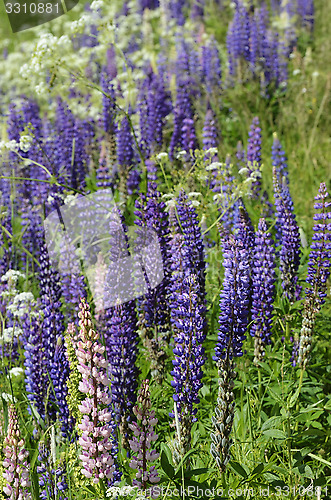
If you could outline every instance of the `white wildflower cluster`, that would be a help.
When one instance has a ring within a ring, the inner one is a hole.
[[[14,140],[10,140],[12,141],[0,141],[0,155],[2,155],[9,152],[10,151],[18,152],[19,148],[19,144]]]
[[[6,283],[6,281],[9,285],[16,286],[17,282],[20,277],[24,278],[25,276],[24,274],[19,271],[15,270],[8,270],[1,278],[1,282]]]
[[[102,0],[94,0],[91,4],[90,8],[91,8],[92,11],[96,11],[104,8],[104,1]]]
[[[32,137],[28,135],[23,135],[20,137],[19,148],[24,152],[28,152],[33,142],[33,137]]]
[[[27,313],[29,313],[31,317],[33,313],[30,309],[36,305],[35,298],[31,292],[23,292],[16,295],[15,296],[11,304],[8,305],[7,308],[12,313],[15,318],[21,318]],[[38,313],[34,313],[36,314],[38,315]]]
[[[9,372],[9,376],[17,381],[18,381],[22,379],[24,375],[24,369],[21,367],[13,367]]]
[[[17,402],[17,399],[10,394],[3,392],[1,394],[2,399],[6,401],[6,402],[15,403]]]
[[[13,341],[14,337],[16,338],[22,335],[24,331],[20,328],[15,326],[14,327],[10,327],[4,328],[0,336],[0,342],[1,344],[10,343]]]

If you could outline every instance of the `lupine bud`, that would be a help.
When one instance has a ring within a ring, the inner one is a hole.
[[[151,485],[158,483],[160,480],[155,466],[150,466],[150,463],[156,460],[159,455],[155,450],[151,450],[152,443],[156,441],[158,437],[154,432],[153,428],[157,422],[155,415],[155,411],[151,409],[151,404],[148,380],[144,380],[138,394],[138,403],[133,410],[138,422],[128,424],[134,435],[129,442],[132,450],[135,454],[132,458],[129,466],[133,469],[137,469],[136,478],[131,483],[143,490],[149,489],[153,490]],[[158,495],[153,496],[153,491],[150,498],[157,498]]]
[[[24,440],[21,436],[16,410],[14,405],[10,405],[9,409],[8,426],[7,435],[4,441],[4,452],[5,458],[3,464],[6,470],[4,473],[4,477],[6,480],[6,485],[3,490],[10,500],[31,500],[31,494],[29,491],[30,484],[29,473],[29,466],[27,459],[29,454],[24,448]]]

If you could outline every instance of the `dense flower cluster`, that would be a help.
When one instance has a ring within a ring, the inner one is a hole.
[[[273,179],[277,222],[280,235],[280,244],[281,246],[279,254],[280,258],[280,269],[282,280],[282,286],[284,290],[284,295],[292,302],[296,300],[300,297],[301,288],[298,284],[298,270],[300,262],[300,248],[301,244],[298,224],[294,213],[292,200],[289,191],[288,185],[284,177],[281,185],[277,177],[277,169],[274,167]]]
[[[273,308],[273,303],[275,291],[275,252],[272,239],[264,219],[260,219],[258,229],[255,236],[255,242],[252,277],[252,318],[251,335],[254,336],[255,343],[254,358],[255,363],[262,360],[264,353],[264,345],[270,344]]]
[[[112,479],[114,468],[114,461],[111,455],[112,444],[111,429],[108,423],[112,417],[111,413],[108,408],[111,402],[111,398],[108,394],[109,379],[106,372],[108,363],[103,356],[105,349],[98,340],[100,336],[93,329],[89,307],[86,302],[82,299],[79,315],[80,339],[77,345],[78,371],[82,374],[82,379],[79,384],[79,389],[86,397],[79,406],[82,418],[78,426],[81,432],[78,442],[82,450],[80,456],[83,467],[81,471],[86,477],[91,479],[94,484],[98,484],[100,480]]]
[[[228,234],[221,230],[221,241],[223,252],[223,266],[225,270],[222,290],[220,296],[220,305],[219,328],[218,340],[213,358],[217,362],[221,359],[232,359],[233,357],[242,356],[242,347],[248,323],[250,282],[249,259],[249,254],[241,241]]]

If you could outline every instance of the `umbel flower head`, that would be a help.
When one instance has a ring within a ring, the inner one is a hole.
[[[87,396],[78,407],[82,417],[78,427],[82,432],[78,442],[82,449],[80,456],[83,466],[81,472],[95,484],[98,484],[100,479],[112,479],[114,468],[114,461],[111,454],[112,444],[111,428],[108,424],[112,417],[108,408],[111,402],[111,398],[108,394],[109,379],[106,373],[108,363],[104,357],[105,349],[98,340],[100,336],[93,328],[88,304],[82,298],[79,315],[80,339],[77,345],[76,353],[78,360],[77,370],[82,374],[82,379],[79,384],[79,391]]]
[[[29,454],[24,448],[24,439],[21,437],[16,410],[13,404],[9,408],[9,419],[7,435],[4,441],[4,452],[5,458],[3,465],[5,468],[4,477],[7,482],[3,490],[10,500],[31,500],[31,493],[28,491],[30,486],[29,471],[29,466],[27,459]]]
[[[157,440],[158,435],[154,433],[153,427],[156,425],[157,421],[154,410],[151,410],[151,404],[148,380],[144,380],[138,394],[138,404],[134,407],[133,411],[138,421],[128,425],[133,432],[133,438],[129,441],[131,449],[135,454],[130,463],[130,467],[137,470],[136,477],[133,481],[133,485],[138,487],[143,490],[147,490],[148,484],[157,484],[160,480],[156,467],[147,465],[155,460],[160,456],[155,450],[151,450],[152,443]],[[154,496],[151,492],[151,498],[155,498],[159,495]]]

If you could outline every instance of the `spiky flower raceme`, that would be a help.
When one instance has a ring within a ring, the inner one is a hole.
[[[219,391],[215,413],[212,419],[214,430],[211,436],[212,441],[211,448],[211,453],[222,473],[230,458],[229,452],[232,442],[230,436],[234,415],[234,396],[232,391],[236,374],[234,370],[235,366],[233,359],[235,357],[242,356],[242,344],[244,339],[248,321],[249,293],[249,254],[241,240],[227,234],[221,228],[221,240],[223,251],[223,264],[225,271],[220,302],[219,332],[214,359],[217,363],[219,374]]]
[[[4,488],[4,492],[10,500],[31,500],[31,494],[29,491],[30,484],[29,473],[29,466],[27,459],[29,454],[24,448],[24,440],[21,435],[16,410],[14,405],[10,405],[9,410],[7,435],[4,441],[4,452],[5,458],[3,464],[6,470],[4,473],[4,477],[6,480],[6,485]]]
[[[277,221],[280,234],[280,241],[281,247],[279,255],[280,259],[280,270],[284,295],[292,302],[300,298],[301,287],[298,284],[298,270],[300,262],[301,244],[299,229],[293,209],[293,205],[288,186],[284,179],[280,186],[275,166],[273,169],[273,179]]]
[[[127,447],[128,422],[132,417],[132,408],[136,401],[138,370],[136,366],[138,336],[136,326],[136,315],[133,303],[130,302],[114,308],[111,318],[107,325],[108,332],[105,335],[107,354],[109,362],[111,378],[111,385],[112,399],[121,434],[123,447]]]
[[[133,481],[133,485],[138,487],[142,490],[146,490],[151,485],[158,483],[160,480],[155,466],[149,464],[154,461],[159,457],[159,453],[151,449],[152,443],[156,441],[158,436],[153,429],[157,423],[157,419],[155,416],[155,411],[151,409],[151,404],[149,386],[149,380],[144,380],[138,394],[138,403],[133,410],[138,422],[128,424],[134,435],[129,442],[134,455],[130,463],[130,467],[137,470],[136,476]],[[158,495],[153,495],[153,491],[150,498],[157,498]]]
[[[267,226],[264,219],[260,219],[257,231],[255,237],[255,244],[253,261],[252,282],[253,287],[252,304],[252,321],[251,334],[255,339],[254,363],[261,361],[264,355],[264,346],[270,342],[272,322],[273,304],[275,289],[275,253],[273,241],[271,235],[267,231]]]
[[[184,237],[185,243],[188,249],[189,263],[191,269],[191,273],[196,275],[198,279],[198,294],[201,304],[205,304],[205,265],[203,240],[200,227],[197,213],[185,192],[182,190],[177,200],[178,225]]]
[[[305,366],[307,362],[312,343],[312,337],[314,329],[316,315],[325,301],[326,293],[326,284],[327,280],[330,275],[331,261],[331,201],[325,183],[321,183],[318,194],[315,198],[316,202],[314,205],[316,212],[314,216],[315,225],[313,227],[314,234],[309,257],[308,268],[307,282],[309,286],[306,290],[306,295],[304,307],[302,326],[300,336],[298,359],[298,364]]]
[[[217,362],[221,359],[242,356],[242,344],[245,339],[245,334],[248,322],[249,306],[249,286],[250,282],[249,259],[249,253],[241,241],[226,233],[221,228],[221,241],[223,252],[223,266],[225,270],[223,284],[223,288],[220,295],[220,309],[218,341],[215,350],[215,356],[212,358]]]
[[[178,307],[176,317],[177,334],[174,340],[175,344],[173,351],[174,352],[173,369],[171,373],[174,379],[171,383],[175,391],[173,398],[177,406],[180,422],[181,420],[181,440],[180,447],[184,454],[189,450],[191,439],[191,430],[192,422],[196,420],[197,406],[200,400],[198,394],[203,384],[201,380],[203,376],[202,367],[205,362],[204,351],[202,344],[205,338],[204,329],[204,324],[202,312],[202,307],[199,303],[197,292],[197,278],[192,274],[190,277],[185,279],[183,283],[184,289],[177,299]]]
[[[155,183],[149,183],[146,196],[141,195],[140,199],[136,199],[136,208],[135,213],[136,217],[135,224],[140,227],[154,230],[157,234],[162,258],[163,270],[164,277],[160,284],[148,291],[144,297],[138,299],[138,308],[140,315],[139,321],[140,327],[144,333],[144,343],[149,352],[150,359],[151,359],[153,375],[160,381],[164,375],[164,365],[166,357],[164,349],[168,340],[170,316],[169,311],[169,307],[167,299],[169,283],[169,227],[168,214],[165,209],[165,204],[161,199],[161,195]]]
[[[89,307],[84,298],[80,304],[79,321],[80,331],[79,335],[80,339],[77,345],[76,353],[78,361],[78,371],[82,374],[82,379],[79,384],[79,391],[87,396],[78,407],[83,417],[77,427],[82,431],[78,442],[82,450],[80,456],[83,466],[81,472],[95,484],[98,484],[100,480],[111,480],[113,475],[114,463],[111,453],[112,446],[111,429],[108,423],[112,417],[108,408],[111,402],[108,392],[110,381],[106,372],[108,364],[104,357],[105,348],[99,342],[99,335],[93,328]]]

